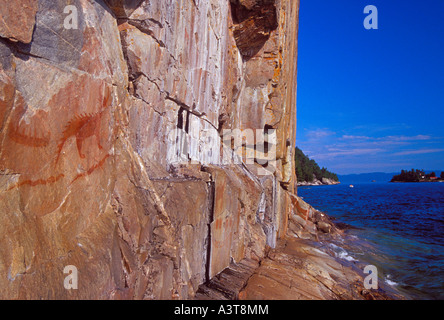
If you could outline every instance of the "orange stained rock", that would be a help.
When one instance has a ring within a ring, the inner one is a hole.
[[[75,182],[77,180],[83,177],[90,175],[96,170],[102,167],[105,163],[105,162],[110,156],[108,153],[104,158],[84,172],[79,174],[72,180],[71,184]]]
[[[21,120],[27,110],[27,107],[23,98],[20,94],[17,99],[17,103],[8,129],[8,137],[16,143],[31,147],[44,147],[48,146],[50,142],[51,134],[49,131],[44,129],[44,122],[43,120],[46,116],[46,112],[39,110],[31,119],[29,124],[22,124]]]
[[[25,185],[28,185],[32,187],[39,185],[46,185],[52,183],[54,183],[65,177],[64,174],[60,174],[56,176],[52,176],[46,179],[31,180],[27,180],[20,182],[17,184],[9,188],[7,191],[14,190],[12,189],[18,188]]]
[[[59,160],[61,152],[67,140],[71,137],[75,137],[78,151],[80,157],[85,159],[86,155],[82,151],[82,146],[85,139],[90,137],[95,136],[97,143],[99,149],[104,149],[100,143],[100,132],[101,126],[100,126],[103,114],[103,113],[110,104],[111,93],[107,87],[106,92],[102,105],[101,111],[94,114],[85,114],[79,115],[70,120],[66,126],[61,140],[58,146],[56,164]]]

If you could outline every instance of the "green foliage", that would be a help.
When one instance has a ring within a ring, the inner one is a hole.
[[[334,181],[339,181],[339,180],[336,174],[329,171],[324,167],[321,169],[317,163],[313,160],[308,158],[297,146],[295,149],[295,159],[296,175],[299,181],[312,182],[315,176],[317,180],[322,180],[322,178],[326,178],[330,179]]]
[[[440,176],[439,178],[437,177],[435,172],[432,172],[428,174],[426,174],[424,170],[412,169],[410,171],[404,170],[401,171],[401,174],[397,175],[396,175],[392,178],[391,182],[406,182],[435,181],[444,180],[444,171],[442,171]]]
[[[425,174],[424,170],[414,169],[409,170],[411,171],[406,170],[402,170],[400,175],[395,175],[391,180],[391,182],[418,182],[425,179],[426,176],[431,176]]]

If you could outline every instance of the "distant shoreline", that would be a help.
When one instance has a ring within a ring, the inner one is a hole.
[[[336,181],[329,179],[323,178],[322,181],[318,180],[317,179],[311,182],[302,181],[297,183],[297,186],[312,186],[331,185],[337,185],[341,183],[340,181]]]
[[[444,180],[429,180],[425,181],[387,181],[390,183],[433,183],[444,182]]]

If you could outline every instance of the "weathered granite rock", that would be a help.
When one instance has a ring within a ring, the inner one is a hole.
[[[292,161],[296,121],[296,88],[298,0],[221,1],[85,0],[21,0],[1,3],[0,15],[0,298],[29,299],[185,299],[194,297],[200,286],[235,264],[264,259],[267,247],[273,247],[286,235],[291,215],[295,180]],[[224,129],[276,129],[276,165],[266,177],[257,173],[263,166],[257,163],[221,163],[224,153],[220,138]],[[64,268],[69,265],[78,269],[78,289],[66,290]],[[77,28],[65,28],[66,5],[73,5],[77,10]]]
[[[32,38],[38,4],[38,0],[16,0],[12,6],[10,1],[4,0],[0,0],[0,37],[8,39],[15,42],[18,41],[25,43],[31,42]]]
[[[196,300],[235,300],[239,298],[239,294],[244,288],[252,275],[259,266],[259,261],[248,259],[244,259],[238,263],[231,263],[228,268],[225,269],[220,273],[209,281],[199,287],[199,289],[195,297]]]
[[[405,299],[399,293],[387,288],[365,290],[363,283],[365,275],[359,267],[344,263],[330,254],[324,244],[310,240],[297,239],[292,237],[285,239],[280,239],[276,247],[270,250],[262,261],[259,267],[254,270],[244,282],[241,290],[236,292],[236,299],[245,300],[300,300],[382,300]]]
[[[297,196],[290,193],[291,205],[291,212],[289,215],[289,219],[287,235],[293,237],[308,240],[312,240],[316,241],[335,238],[339,237],[343,235],[343,231],[335,225],[327,215],[317,210]]]
[[[294,239],[280,241],[277,247],[271,251],[249,279],[243,290],[238,295],[239,299],[252,300],[268,300],[272,299],[283,300],[295,300],[299,299],[310,300],[365,299],[357,292],[363,279],[350,268],[345,267],[309,242]]]
[[[320,221],[322,222],[318,222],[317,226],[319,230],[320,230],[325,233],[330,233],[332,226],[328,223],[324,222]]]

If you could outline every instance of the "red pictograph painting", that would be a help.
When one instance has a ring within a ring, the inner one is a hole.
[[[100,94],[100,105],[94,109],[98,112],[90,113],[87,112],[76,115],[67,121],[65,125],[61,125],[62,132],[56,133],[54,129],[50,130],[47,111],[37,110],[34,114],[28,110],[28,106],[21,95],[18,96],[11,114],[11,119],[8,126],[7,136],[12,142],[12,148],[15,144],[30,148],[47,148],[41,152],[53,155],[44,172],[49,173],[47,177],[38,177],[39,174],[31,173],[21,175],[20,180],[16,183],[7,189],[9,191],[24,186],[34,187],[37,186],[44,186],[55,183],[64,179],[70,179],[69,185],[73,183],[81,178],[89,175],[104,165],[110,154],[105,151],[105,147],[101,145],[101,139],[107,130],[102,131],[102,124],[105,114],[109,111],[112,104],[112,96],[111,89],[105,85]],[[57,164],[64,154],[63,150],[66,146],[67,141],[73,137],[75,140],[78,154],[81,159],[85,159],[90,152],[97,156],[101,155],[92,149],[97,148],[102,154],[100,160],[89,166],[84,171],[73,176],[65,172],[56,172],[58,167]],[[96,142],[95,146],[89,144],[84,146],[84,141],[92,136]],[[57,136],[62,137],[54,141]]]
[[[45,126],[45,117],[48,115],[43,111],[37,111],[35,115],[30,120],[28,124],[23,118],[27,108],[25,102],[22,96],[18,95],[15,109],[13,110],[11,122],[9,123],[8,137],[15,142],[22,145],[38,148],[45,147],[49,145],[51,137],[51,133]]]
[[[86,113],[78,115],[71,119],[65,127],[61,140],[58,146],[56,161],[56,165],[59,160],[61,153],[66,142],[70,137],[75,137],[78,151],[80,157],[85,159],[85,155],[82,149],[82,146],[85,139],[94,136],[96,139],[98,148],[101,150],[105,149],[100,145],[100,133],[102,117],[103,114],[110,105],[111,101],[111,93],[107,87],[106,90],[101,108],[101,110],[94,114]]]

